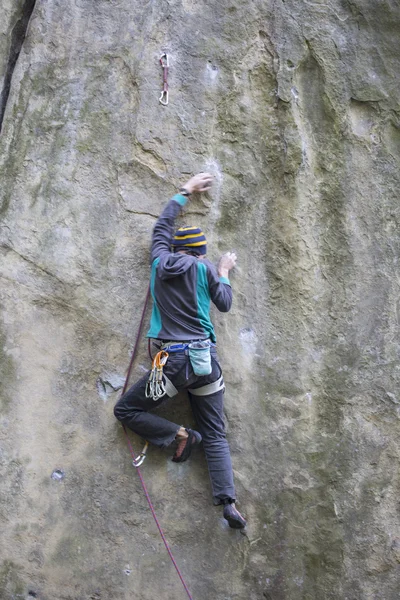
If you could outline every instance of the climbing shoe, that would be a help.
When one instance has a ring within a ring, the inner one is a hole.
[[[228,503],[224,506],[223,513],[223,517],[227,520],[230,527],[237,529],[241,529],[245,528],[246,524],[246,520],[239,512],[236,508],[234,503]]]
[[[187,428],[188,438],[180,439],[175,453],[171,461],[179,463],[186,461],[190,457],[191,453],[193,447],[199,444],[202,440],[201,434],[196,431]]]

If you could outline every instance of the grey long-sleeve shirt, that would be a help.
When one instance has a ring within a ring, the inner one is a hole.
[[[178,193],[169,201],[154,227],[151,254],[151,292],[153,299],[153,308],[149,330],[146,336],[155,339],[185,341],[211,338],[215,343],[216,338],[213,326],[209,315],[211,300],[221,312],[229,312],[232,302],[232,292],[229,279],[219,276],[214,265],[206,259],[200,260],[190,255],[171,252],[171,244],[174,232],[175,220],[181,208],[188,199]]]

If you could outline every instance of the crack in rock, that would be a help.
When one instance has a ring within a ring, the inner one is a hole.
[[[111,394],[123,388],[125,382],[125,378],[117,374],[107,374],[98,378],[96,382],[96,387],[99,395],[105,403]]]
[[[36,2],[36,0],[25,0],[24,4],[23,4],[20,17],[15,24],[12,30],[7,64],[4,77],[3,87],[0,96],[0,134],[10,91],[12,78],[15,67],[23,45],[26,36],[27,30]]]

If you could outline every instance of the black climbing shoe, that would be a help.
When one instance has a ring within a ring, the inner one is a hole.
[[[190,429],[186,429],[188,434],[188,438],[181,439],[178,443],[178,446],[174,455],[171,461],[179,463],[186,461],[190,457],[192,448],[197,445],[202,441],[201,435],[196,431]]]
[[[230,527],[237,529],[241,529],[245,528],[246,524],[246,520],[239,512],[236,508],[234,503],[229,503],[224,506],[223,513],[223,517],[227,520]]]

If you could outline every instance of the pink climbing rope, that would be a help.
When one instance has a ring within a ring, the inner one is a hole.
[[[186,584],[178,566],[156,515],[154,507],[152,503],[145,483],[139,467],[135,467],[137,472],[146,498],[151,512],[158,529],[163,542],[173,564],[189,599],[194,600]],[[150,286],[149,286],[146,297],[133,350],[124,386],[121,395],[125,393],[128,387],[130,377],[134,361],[138,351],[139,343],[144,323],[146,311],[150,296]],[[133,461],[135,461],[136,457],[125,426],[123,425],[124,432]]]
[[[134,361],[136,357],[138,350],[141,335],[144,323],[146,311],[150,296],[150,286],[149,284],[147,291],[143,309],[142,312],[138,330],[128,369],[127,374],[121,396],[123,396],[127,390],[132,369]]]

